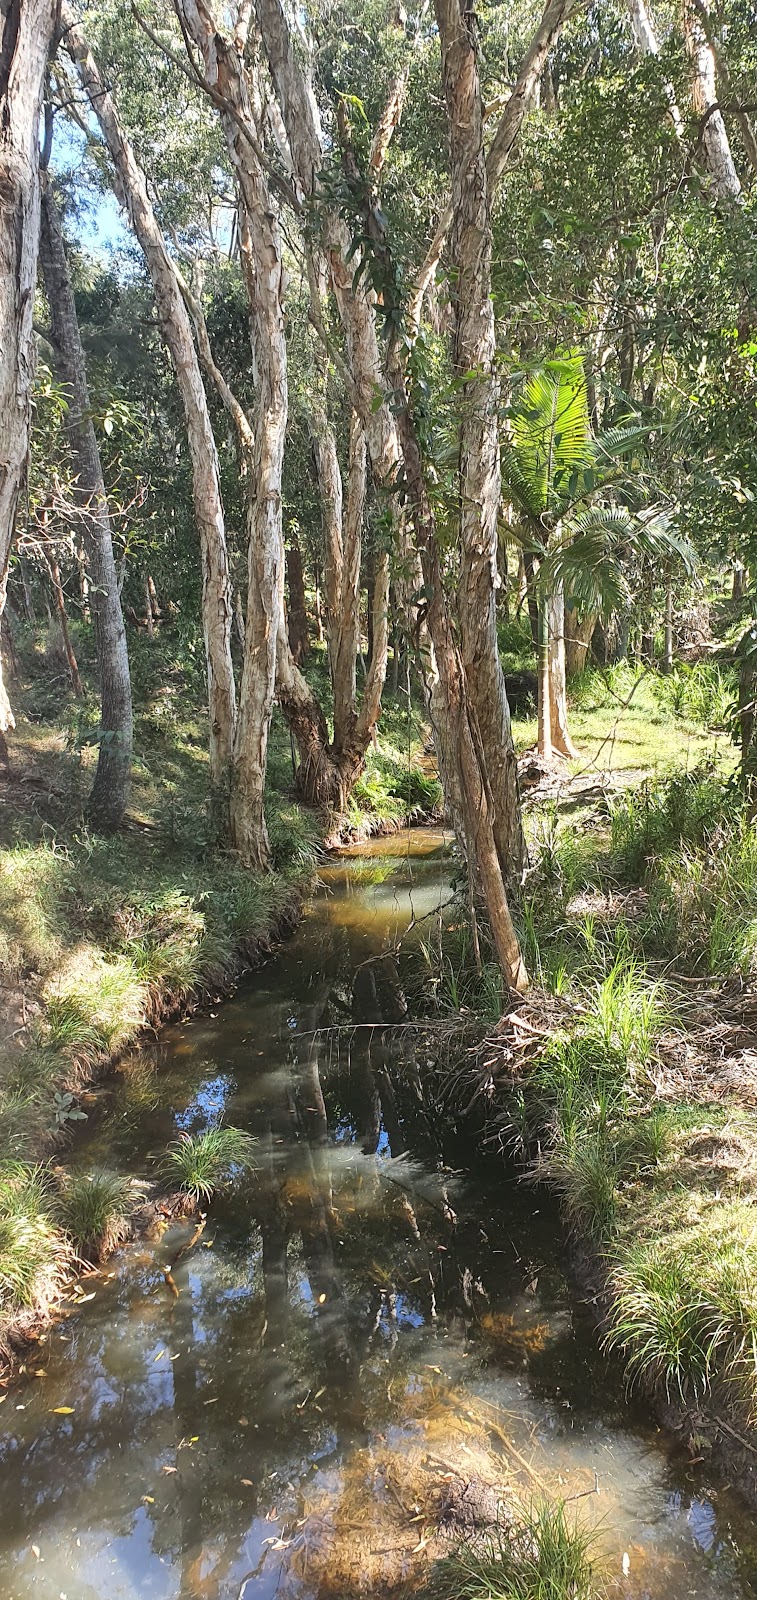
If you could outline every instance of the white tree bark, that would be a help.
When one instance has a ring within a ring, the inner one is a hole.
[[[106,144],[113,166],[114,186],[143,251],[153,287],[161,330],[171,357],[185,417],[192,470],[194,508],[202,559],[202,613],[207,669],[210,722],[210,758],[212,782],[221,790],[229,781],[236,714],[236,700],[231,651],[232,604],[217,452],[189,316],[183,299],[176,267],[169,255],[148,194],[145,178],[121,123],[113,97],[105,85],[81,27],[67,0],[63,0],[61,11],[65,45],[75,65]]]
[[[692,100],[695,113],[700,122],[703,160],[709,174],[713,191],[719,201],[729,205],[742,199],[741,183],[734,162],[722,113],[718,108],[715,55],[710,39],[706,23],[709,13],[703,0],[683,0],[684,33],[692,71]]]
[[[239,16],[231,42],[222,35],[205,0],[177,0],[186,27],[202,55],[206,82],[215,97],[239,189],[240,258],[249,306],[256,394],[248,519],[248,580],[244,659],[233,758],[230,813],[232,841],[243,863],[261,869],[270,863],[264,811],[264,794],[268,739],[275,692],[278,631],[283,609],[284,571],[281,484],[288,404],[287,357],[283,310],[284,277],[279,219],[256,148],[259,131],[243,59],[249,11]]]
[[[45,68],[54,28],[57,8],[53,0],[6,0],[0,11],[2,38],[0,45],[0,369],[0,618],[4,609],[18,500],[26,481],[31,413],[31,399],[36,357],[33,317],[40,219],[39,126]],[[5,754],[7,732],[15,723],[4,684],[0,661],[0,754]]]
[[[458,597],[461,649],[469,696],[477,721],[493,802],[492,826],[505,881],[519,880],[525,855],[509,709],[497,638],[495,597],[497,584],[498,519],[501,491],[499,439],[499,388],[494,370],[495,328],[491,288],[491,224],[487,167],[483,137],[484,119],[475,40],[458,0],[435,0],[442,50],[442,67],[449,128],[453,216],[449,243],[455,323],[453,365],[462,386],[460,394],[459,506],[460,578]]]
[[[646,0],[627,0],[629,15],[638,47],[642,54],[656,57],[659,53],[659,46],[651,17],[646,5]],[[683,124],[673,84],[666,80],[664,87],[666,98],[668,102],[670,117],[678,139],[682,141],[684,133]]]

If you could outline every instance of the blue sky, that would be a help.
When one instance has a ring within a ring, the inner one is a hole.
[[[101,192],[84,171],[86,158],[86,139],[81,130],[62,118],[56,116],[51,169],[62,176],[84,173],[85,183],[76,191],[79,203],[75,214],[70,214],[67,223],[67,230],[76,237],[84,248],[94,256],[108,257],[111,251],[133,243],[130,231],[124,223],[121,210],[111,191]]]

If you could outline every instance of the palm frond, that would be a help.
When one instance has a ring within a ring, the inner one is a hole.
[[[575,494],[580,472],[591,464],[592,454],[585,373],[581,354],[571,353],[546,364],[542,369],[530,375],[511,414],[512,441],[510,450],[506,452],[503,469],[506,482],[517,478],[520,496],[527,495],[523,502],[533,516],[564,507]]]

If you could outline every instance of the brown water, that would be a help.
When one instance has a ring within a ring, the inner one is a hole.
[[[444,1164],[454,1158],[422,1097],[422,1065],[399,1061],[378,1033],[348,1031],[345,1011],[356,969],[411,920],[428,915],[448,894],[451,868],[443,835],[411,831],[329,864],[301,928],[276,961],[244,984],[231,1001],[136,1054],[92,1105],[83,1153],[144,1176],[177,1129],[200,1129],[219,1115],[258,1134],[259,1170],[240,1192],[214,1202],[203,1234],[176,1260],[193,1229],[173,1226],[157,1243],[128,1249],[84,1285],[30,1367],[43,1375],[18,1384],[0,1410],[0,1600],[257,1600],[391,1594],[400,1578],[414,1579],[445,1541],[437,1532],[439,1496],[487,1491],[499,1504],[546,1489],[575,1499],[580,1514],[598,1525],[614,1594],[634,1600],[740,1600],[757,1592],[754,1525],[708,1467],[678,1458],[643,1410],[629,1408],[565,1279],[565,1248],[552,1211],[507,1182],[499,1166],[475,1179]],[[339,1034],[316,1032],[334,1019],[345,1025]],[[162,1269],[173,1262],[173,1294]]]

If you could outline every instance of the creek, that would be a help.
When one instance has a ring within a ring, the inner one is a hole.
[[[632,1600],[742,1600],[757,1592],[757,1542],[751,1517],[707,1463],[692,1463],[623,1392],[617,1369],[608,1367],[567,1271],[566,1246],[556,1216],[541,1196],[514,1184],[493,1159],[468,1173],[423,1104],[422,1061],[395,1057],[392,1031],[352,1025],[348,1009],[360,991],[367,1023],[389,980],[370,962],[411,924],[410,939],[428,935],[435,909],[449,899],[453,865],[443,834],[414,829],[329,859],[297,933],[266,968],[243,981],[232,998],[137,1050],[92,1097],[80,1157],[145,1179],[179,1131],[198,1131],[220,1118],[257,1136],[259,1155],[254,1175],[212,1202],[204,1231],[175,1222],[156,1241],[132,1244],[81,1285],[0,1410],[0,1596],[5,1600],[250,1600],[384,1597],[418,1578],[482,1504],[546,1492],[568,1498],[596,1529],[614,1593]]]

